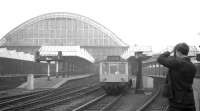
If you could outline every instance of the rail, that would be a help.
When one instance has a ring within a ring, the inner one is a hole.
[[[118,97],[113,96],[109,96],[105,94],[103,95],[102,95],[90,101],[85,104],[84,104],[81,106],[71,111],[77,111],[90,110],[92,109],[94,111],[105,111],[112,107],[122,96],[123,95],[116,96]]]

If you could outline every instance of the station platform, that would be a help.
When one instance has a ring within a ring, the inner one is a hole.
[[[70,80],[72,80],[88,77],[92,75],[93,74],[85,74],[83,75],[79,75],[64,77],[65,78],[61,77],[57,77],[59,78],[53,77],[51,77],[49,81],[48,81],[47,77],[38,78],[34,78],[34,90],[28,90],[27,87],[27,82],[24,83],[18,87],[17,88],[4,91],[0,91],[0,96],[7,96],[21,94],[31,92],[41,91],[41,90],[57,88],[61,86],[63,84]]]
[[[50,77],[50,80],[47,79],[47,77],[37,78],[34,79],[34,89],[40,89],[45,88],[43,89],[50,88],[57,88],[69,80],[77,79],[92,76],[89,74],[85,75],[81,75],[71,76],[66,77],[62,78],[64,77],[60,77],[56,78],[54,75],[54,77]],[[27,83],[28,82],[24,83],[17,88],[27,88]]]

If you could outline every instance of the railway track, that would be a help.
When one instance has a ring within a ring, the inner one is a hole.
[[[84,104],[81,106],[77,108],[76,108],[73,110],[71,111],[103,111],[110,110],[108,109],[112,107],[112,105],[113,105],[120,99],[122,95],[116,96],[109,96],[105,94],[103,95],[102,95],[94,99],[93,99],[85,104]]]
[[[4,102],[16,99],[22,98],[26,96],[26,97],[39,94],[47,92],[53,89],[44,89],[46,90],[42,90],[33,92],[29,92],[27,93],[14,95],[2,97],[1,96],[0,101],[1,99],[0,104]]]
[[[32,98],[38,98],[48,94],[48,95],[52,94],[56,94],[61,93],[65,91],[76,89],[82,88],[80,87],[82,86],[73,88],[67,88],[64,86],[56,89],[42,90],[44,91],[42,91],[30,93],[17,95],[5,97],[4,98],[0,98],[1,99],[0,104],[0,110],[3,106],[4,107],[8,105],[12,105],[20,101],[26,101]]]
[[[2,109],[6,107],[14,106],[19,104],[28,102],[33,101],[38,99],[47,98],[45,97],[55,96],[56,94],[60,94],[66,91],[66,92],[72,90],[79,89],[79,87],[75,88],[68,88],[62,87],[58,89],[57,89],[42,91],[43,92],[34,93],[22,96],[11,98],[4,100],[0,102],[0,109]]]
[[[161,93],[160,95],[161,89],[160,87],[158,91],[157,89],[157,92],[144,104],[139,108],[135,111],[167,111],[169,106],[168,107],[168,103],[166,99],[167,98],[162,97]]]
[[[162,104],[161,106],[158,106],[152,107],[153,108],[149,111],[167,111],[168,109],[168,105],[166,104]]]
[[[51,91],[56,90],[60,88],[64,88],[66,87],[70,88],[79,87],[85,86],[86,85],[84,84],[88,85],[92,83],[92,85],[95,81],[95,84],[97,80],[98,82],[98,78],[96,77],[94,76],[96,75],[94,75],[84,78],[80,78],[73,80],[74,79],[70,80],[67,80],[69,81],[58,88],[56,89],[42,89],[37,91],[33,91],[20,94],[13,95],[0,97],[0,101],[1,99],[0,103],[6,101],[12,100],[13,99],[20,98],[26,96],[33,95],[37,93],[39,93]],[[87,82],[91,82],[89,83],[87,84]]]
[[[93,85],[93,86],[81,88],[82,89],[68,90],[70,89],[59,91],[61,92],[47,94],[36,98],[29,98],[28,100],[24,101],[19,101],[18,99],[17,103],[12,101],[12,104],[7,105],[3,107],[1,107],[0,111],[8,111],[13,110],[18,111],[29,110],[39,110],[57,106],[58,105],[71,100],[86,94],[88,94],[98,89],[97,85]]]
[[[59,98],[55,100],[54,98],[54,100],[43,104],[39,103],[39,105],[32,107],[34,108],[29,108],[29,111],[42,110],[40,109],[46,110],[46,109],[48,110],[50,108],[55,107],[59,105],[64,104],[68,102],[73,101],[79,98],[81,98],[94,92],[100,89],[99,87],[91,88],[92,87],[85,89],[87,90],[82,90],[78,92],[74,92],[73,94],[66,97],[67,96],[63,97],[59,97]]]

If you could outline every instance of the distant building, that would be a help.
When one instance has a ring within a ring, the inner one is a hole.
[[[128,45],[118,38],[114,33],[107,29],[103,26],[91,19],[80,15],[70,13],[66,13],[62,12],[63,13],[51,13],[42,15],[31,19],[23,23],[12,30],[5,35],[0,41],[0,45],[1,47],[5,47],[9,49],[30,53],[32,54],[42,46],[80,46],[80,47],[85,49],[96,59],[98,59],[108,55],[121,55],[124,51],[128,49]]]

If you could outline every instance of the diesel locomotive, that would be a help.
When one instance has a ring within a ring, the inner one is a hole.
[[[123,59],[119,56],[108,56],[106,59],[100,62],[100,71],[99,75],[100,81],[102,84],[103,89],[105,90],[107,94],[109,94],[113,95],[121,93],[121,92],[127,90],[125,89],[131,87],[132,81],[131,79],[132,77],[128,70],[128,61]]]

